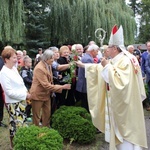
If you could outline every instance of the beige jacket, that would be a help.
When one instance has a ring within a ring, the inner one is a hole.
[[[42,61],[40,61],[36,66],[33,73],[33,80],[32,85],[30,91],[31,95],[31,99],[36,100],[45,101],[50,100],[50,95],[54,92],[61,93],[62,91],[62,86],[60,85],[53,85],[53,77],[52,72],[50,67],[50,71],[46,68],[46,64]]]

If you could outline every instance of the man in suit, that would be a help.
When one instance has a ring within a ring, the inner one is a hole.
[[[146,44],[147,48],[147,51],[142,54],[142,67],[141,65],[142,69],[142,73],[143,71],[145,75],[146,73],[146,81],[148,89],[148,95],[146,105],[147,105],[146,108],[147,111],[150,111],[150,42],[149,40]]]
[[[87,89],[86,82],[85,73],[85,69],[83,68],[79,68],[78,71],[78,78],[76,88],[77,91],[80,92],[81,104],[81,106],[87,110],[89,113],[89,110],[87,98]],[[91,45],[90,45],[88,49],[87,50],[87,51],[81,59],[82,62],[85,63],[94,63],[94,57],[95,59],[98,53],[99,47],[97,45],[93,44]]]

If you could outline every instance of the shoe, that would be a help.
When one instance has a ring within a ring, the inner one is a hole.
[[[1,122],[0,123],[0,127],[8,128],[7,127],[7,125]]]
[[[150,107],[147,107],[146,110],[149,111],[150,111]]]

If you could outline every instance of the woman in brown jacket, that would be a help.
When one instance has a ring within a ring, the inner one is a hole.
[[[54,85],[53,82],[53,77],[52,72],[51,65],[54,60],[54,53],[50,50],[45,50],[44,54],[43,52],[42,60],[38,63],[34,69],[33,75],[33,79],[31,88],[30,92],[31,94],[32,104],[33,122],[35,125],[39,126],[40,120],[42,116],[42,126],[46,126],[49,127],[50,125],[51,100],[50,95],[52,95],[54,91],[55,92],[61,93],[63,89],[70,89],[71,87],[71,85],[70,84],[60,85]]]

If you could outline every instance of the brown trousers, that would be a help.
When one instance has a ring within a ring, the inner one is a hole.
[[[50,123],[51,109],[51,102],[50,100],[46,101],[34,100],[32,100],[32,106],[33,120],[33,124],[37,126],[39,126],[39,124],[42,117],[42,126],[45,126],[50,127]]]

